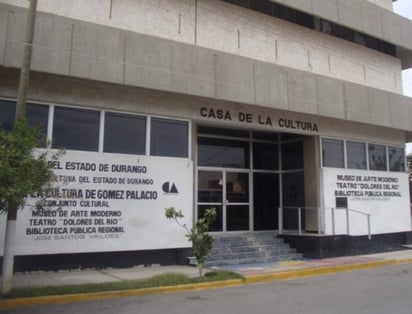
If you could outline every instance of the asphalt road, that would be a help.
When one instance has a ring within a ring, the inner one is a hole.
[[[310,278],[264,283],[231,288],[188,292],[159,295],[141,296],[100,301],[73,303],[69,304],[40,306],[10,310],[1,313],[26,314],[84,313],[115,314],[132,313],[147,314],[159,314],[163,313],[172,314],[229,314],[233,313],[240,314],[296,314],[300,313],[309,314],[313,313],[320,314],[350,313],[359,314],[369,313],[374,314],[412,314],[412,264],[395,265],[366,270],[341,273]]]

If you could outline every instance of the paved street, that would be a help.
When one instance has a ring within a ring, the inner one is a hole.
[[[303,313],[307,314],[316,313],[354,313],[358,314],[369,313],[374,314],[385,313],[408,314],[412,313],[412,263],[403,265],[389,266],[368,270],[348,272],[324,276],[294,280],[272,282],[231,288],[188,292],[164,295],[154,295],[58,305],[51,305],[17,309],[6,311],[0,311],[0,313],[31,314],[39,313],[44,314],[53,313],[92,313],[109,314],[137,313],[141,314],[150,313],[186,314],[191,313],[204,314],[208,313],[243,314]]]

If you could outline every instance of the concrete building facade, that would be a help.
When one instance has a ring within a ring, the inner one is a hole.
[[[201,216],[206,208],[217,208],[218,216],[211,229],[215,237],[266,232],[280,235],[308,256],[331,256],[396,247],[408,240],[411,222],[408,176],[406,172],[404,146],[412,136],[412,99],[402,95],[401,71],[412,66],[412,21],[393,13],[391,0],[324,0],[320,1],[218,0],[107,0],[73,1],[39,0],[33,48],[32,71],[29,94],[28,118],[42,125],[54,148],[65,147],[66,153],[59,162],[50,165],[55,171],[55,189],[42,200],[48,209],[40,211],[25,210],[18,213],[17,268],[27,270],[28,259],[34,266],[52,255],[62,265],[69,255],[74,262],[66,267],[181,262],[188,255],[189,245],[182,229],[164,218],[164,208],[173,206],[183,211],[188,226]],[[2,128],[11,128],[24,42],[24,32],[27,0],[0,0],[0,122]]]

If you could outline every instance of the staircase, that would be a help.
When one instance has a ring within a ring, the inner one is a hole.
[[[282,239],[277,238],[276,233],[272,232],[255,232],[257,233],[231,234],[213,235],[214,240],[211,255],[207,258],[206,267],[255,263],[265,263],[286,260],[290,260],[302,258],[302,254],[297,254],[295,250],[290,248],[289,245],[284,243]]]

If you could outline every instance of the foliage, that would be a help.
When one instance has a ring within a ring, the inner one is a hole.
[[[26,196],[38,194],[41,195],[48,189],[53,173],[49,168],[47,158],[48,152],[35,152],[34,149],[44,144],[44,140],[37,129],[27,124],[25,120],[18,120],[10,133],[0,129],[0,212],[7,212],[14,209],[19,209],[23,208]],[[53,155],[52,158],[57,158],[57,155]]]
[[[231,280],[236,279],[244,281],[245,278],[236,273],[228,271],[213,271],[200,278],[190,278],[184,274],[170,273],[154,276],[149,278],[134,280],[124,280],[120,281],[94,284],[70,285],[43,287],[38,287],[18,288],[14,289],[9,293],[2,296],[5,299],[29,297],[36,297],[52,295],[62,295],[83,293],[130,290],[135,289],[141,289],[181,285]]]
[[[217,214],[215,208],[206,209],[203,217],[198,219],[193,228],[189,230],[186,224],[180,224],[179,219],[185,218],[181,210],[177,210],[173,207],[165,208],[165,214],[166,218],[170,219],[174,219],[178,225],[186,229],[187,233],[188,240],[192,243],[192,250],[193,254],[196,259],[199,270],[199,273],[202,278],[202,271],[206,262],[206,259],[210,253],[211,249],[212,249],[213,239],[207,232],[208,232],[210,224],[215,220]]]

